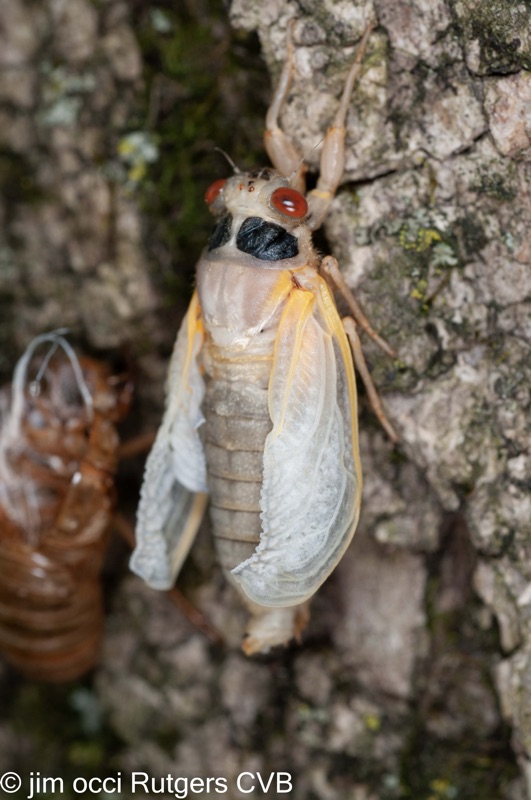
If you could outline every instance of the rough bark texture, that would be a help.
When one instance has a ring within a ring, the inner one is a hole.
[[[182,579],[186,592],[223,634],[227,646],[219,649],[191,628],[167,600],[126,575],[113,590],[103,662],[89,688],[75,690],[85,722],[103,709],[113,736],[114,762],[99,758],[98,771],[145,771],[151,776],[225,776],[234,799],[247,796],[234,787],[240,772],[290,772],[295,799],[471,798],[518,800],[531,796],[531,512],[529,442],[531,244],[531,75],[531,7],[497,0],[378,0],[367,2],[234,0],[226,17],[203,6],[192,13],[219,45],[196,57],[215,72],[230,40],[226,24],[257,34],[274,81],[284,60],[287,22],[295,17],[296,77],[281,121],[313,167],[360,35],[370,18],[379,20],[348,117],[348,150],[344,181],[324,230],[328,244],[376,328],[400,353],[395,363],[367,344],[366,357],[402,443],[394,450],[362,402],[361,441],[364,484],[362,519],[352,548],[313,603],[311,624],[301,646],[249,661],[238,651],[244,614],[214,563],[208,529],[203,530]],[[0,367],[5,376],[33,334],[68,324],[78,341],[105,355],[125,347],[138,375],[140,413],[155,421],[160,410],[164,356],[179,321],[176,312],[168,325],[164,308],[184,305],[177,278],[168,276],[172,253],[164,226],[140,200],[156,205],[167,184],[163,170],[156,192],[144,176],[149,162],[172,150],[166,127],[167,105],[187,104],[186,77],[175,64],[191,47],[182,19],[161,6],[148,12],[120,2],[2,0],[0,118],[3,244],[0,253]],[[1,767],[37,770],[35,734],[25,731],[14,750],[9,721],[0,729]],[[219,70],[231,136],[246,125],[241,97],[247,91],[245,74]],[[19,688],[19,707],[46,716],[46,705],[30,704],[33,689]],[[188,231],[187,199],[179,192],[174,220]],[[200,196],[214,173],[201,185],[183,168],[182,186]],[[153,42],[160,37],[163,66],[154,67]],[[145,100],[140,43],[144,48],[149,93]],[[213,137],[195,121],[194,136],[205,143]],[[178,250],[178,270],[189,276],[191,267]],[[109,735],[96,725],[100,750]],[[55,756],[55,775],[68,768]]]

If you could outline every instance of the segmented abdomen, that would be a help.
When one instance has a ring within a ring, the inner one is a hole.
[[[202,429],[206,456],[210,497],[210,513],[219,561],[225,570],[229,571],[252,555],[259,541],[261,529],[260,510],[260,495],[262,483],[264,442],[272,427],[268,409],[268,385],[271,359],[263,357],[247,362],[250,381],[245,380],[241,360],[232,364],[224,359],[221,369],[213,370],[214,376],[207,377],[203,410],[206,422]]]

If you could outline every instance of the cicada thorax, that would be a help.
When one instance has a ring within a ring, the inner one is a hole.
[[[118,441],[114,422],[125,412],[124,394],[117,389],[105,365],[92,360],[80,359],[77,376],[70,361],[55,357],[47,367],[36,392],[14,382],[10,390],[3,390],[5,412],[0,433],[2,492],[0,499],[0,648],[9,661],[33,679],[57,682],[77,678],[98,661],[103,628],[103,601],[100,575],[108,537],[114,498],[114,474],[116,466]],[[88,394],[84,399],[79,392],[80,377]]]

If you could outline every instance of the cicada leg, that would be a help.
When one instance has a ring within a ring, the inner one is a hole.
[[[307,169],[303,162],[303,158],[291,140],[278,124],[278,118],[292,81],[294,64],[294,53],[292,37],[293,23],[288,27],[287,46],[287,57],[283,67],[279,81],[273,95],[272,101],[266,115],[266,128],[264,136],[264,145],[272,165],[285,177],[293,176],[292,187],[304,194],[306,185],[305,177]]]
[[[209,621],[204,614],[191,603],[177,587],[173,587],[165,592],[190,624],[208,638],[213,644],[224,645],[224,640],[220,633]],[[147,433],[127,442],[120,446],[119,451],[120,458],[128,458],[143,452],[153,443],[153,433]],[[134,527],[124,515],[115,511],[112,520],[114,529],[132,549],[135,545],[135,538]]]
[[[341,100],[332,125],[324,138],[320,164],[320,175],[315,189],[310,192],[307,199],[309,208],[308,227],[312,230],[317,230],[323,222],[343,174],[346,131],[345,123],[350,99],[356,82],[360,75],[362,61],[375,23],[371,22],[364,31],[357,53],[346,80]],[[292,176],[292,186],[304,193],[306,168],[299,152],[291,140],[278,124],[279,114],[286,99],[293,76],[294,56],[292,36],[293,22],[288,30],[287,49],[287,57],[274,95],[266,116],[266,129],[264,139],[265,148],[274,167],[283,175],[287,177]]]
[[[399,437],[385,414],[382,403],[367,366],[363,353],[360,340],[356,328],[356,324],[351,317],[342,318],[342,323],[349,341],[353,355],[354,364],[365,386],[371,406],[380,423],[388,435],[391,440],[395,443],[399,442]]]
[[[322,261],[320,267],[320,272],[327,278],[333,289],[337,290],[343,298],[356,322],[367,334],[386,354],[392,358],[397,358],[397,353],[374,329],[360,307],[351,290],[348,286],[339,268],[337,260],[332,256],[325,256]]]
[[[321,225],[326,215],[334,197],[343,174],[345,161],[346,117],[352,92],[361,72],[362,61],[366,52],[370,36],[374,28],[374,23],[369,23],[363,35],[355,59],[350,69],[344,88],[341,100],[332,125],[328,130],[323,142],[320,164],[320,173],[316,188],[309,192],[308,199],[309,218],[308,225],[311,230],[317,230]]]

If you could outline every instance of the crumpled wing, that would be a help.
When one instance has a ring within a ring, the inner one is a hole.
[[[293,289],[283,313],[276,338],[273,368],[269,388],[269,405],[273,428],[265,443],[263,482],[261,497],[262,534],[254,555],[235,568],[232,573],[250,600],[265,606],[286,606],[298,604],[309,598],[337,565],[352,538],[358,520],[361,489],[361,473],[358,449],[356,392],[351,352],[339,317],[326,283],[318,277],[313,291]]]
[[[179,332],[170,363],[166,387],[166,408],[162,423],[147,461],[137,514],[136,547],[130,561],[130,568],[154,589],[167,589],[171,587],[197,533],[207,501],[206,462],[198,430],[204,420],[200,409],[204,394],[204,382],[197,359],[205,337],[197,293],[195,292]]]

